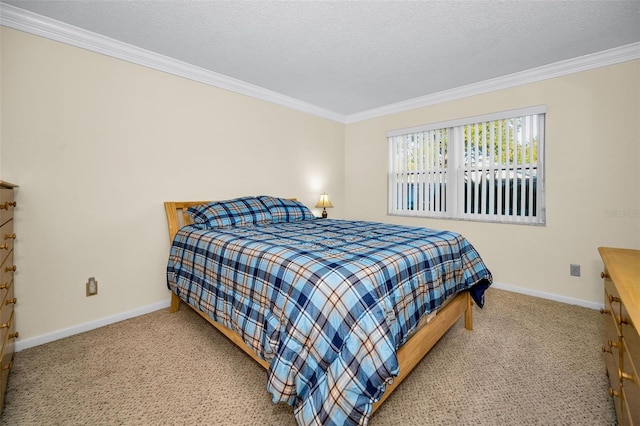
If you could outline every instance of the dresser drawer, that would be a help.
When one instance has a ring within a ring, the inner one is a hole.
[[[6,275],[11,276],[13,271],[13,249],[7,253],[0,253],[0,265],[2,265],[2,268],[0,268],[0,284],[6,281],[4,277]]]
[[[631,323],[630,316],[623,304],[621,307],[621,333],[625,340],[631,357],[636,368],[640,368],[640,336],[637,329],[634,324]]]
[[[610,384],[610,391],[612,395],[618,395],[612,399],[616,407],[616,412],[620,412],[621,406],[621,391],[620,382],[618,379],[618,373],[620,361],[620,349],[622,344],[621,339],[618,333],[615,324],[614,317],[610,311],[604,313],[605,339],[602,349],[604,355],[606,370]]]
[[[620,325],[619,320],[621,313],[621,306],[619,293],[610,279],[605,278],[604,282],[605,286],[605,293],[604,291],[605,298],[605,308],[608,312],[611,320],[615,325],[616,334],[620,336],[622,332]]]
[[[638,375],[638,370],[632,359],[625,339],[623,339],[623,357],[621,373],[625,375],[622,379],[621,393],[623,406],[622,410],[628,418],[620,424],[628,425],[640,425],[640,378]]]
[[[0,300],[0,325],[7,324],[10,320],[14,306],[17,301],[14,295],[14,289],[13,282],[12,280],[7,288],[1,290],[2,297]]]
[[[0,324],[5,324],[9,323],[13,312],[13,303],[6,304],[14,299],[14,288],[13,273],[11,270],[7,271],[7,268],[12,269],[13,252],[10,252],[6,259],[0,266]],[[8,328],[3,326],[0,330],[0,342],[4,341],[8,332]]]
[[[0,187],[0,203],[4,204],[4,202],[13,202],[14,200],[14,193],[13,189],[10,188]]]
[[[5,391],[9,373],[12,366],[15,343],[17,335],[15,332],[15,324],[13,310],[9,322],[9,327],[5,328],[2,334],[2,349],[0,353],[0,371],[1,375],[0,390],[0,404],[3,404]]]
[[[5,188],[0,188],[0,225],[4,224],[13,217],[14,201],[14,190]]]
[[[622,338],[624,356],[623,359],[623,364],[622,368],[625,373],[630,375],[634,378],[632,380],[636,385],[640,386],[640,338],[636,329],[629,328],[624,330],[628,332],[628,334]],[[627,386],[628,380],[623,380],[623,386]],[[638,395],[638,405],[640,409],[640,395]]]
[[[13,248],[14,241],[16,237],[15,233],[13,231],[13,220],[9,220],[4,224],[0,227],[0,259],[4,258],[8,252],[12,250]]]
[[[0,289],[8,288],[13,280],[14,271],[18,269],[13,263],[13,251],[10,251],[2,260],[0,264]],[[0,293],[0,297],[4,294]]]
[[[3,314],[6,314],[6,321],[0,324],[0,340],[3,344],[2,350],[3,358],[5,354],[13,351],[7,351],[8,345],[7,341],[11,340],[10,338],[14,328],[14,317],[15,313],[12,306],[7,309],[3,309]]]

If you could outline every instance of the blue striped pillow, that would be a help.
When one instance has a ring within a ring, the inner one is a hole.
[[[236,226],[242,226],[252,224],[271,223],[272,218],[268,208],[256,197],[243,197],[224,201],[216,201],[201,205],[191,207],[187,210],[187,214],[191,217],[194,223],[200,223],[215,227]]]
[[[266,196],[259,196],[258,198],[268,209],[271,215],[273,223],[298,221],[315,219],[315,217],[311,211],[303,204],[295,200]]]

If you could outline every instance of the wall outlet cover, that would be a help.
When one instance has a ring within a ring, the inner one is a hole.
[[[94,277],[90,277],[87,282],[86,285],[86,297],[90,296],[97,295],[98,291],[98,283],[95,279]]]
[[[580,265],[576,264],[570,264],[570,274],[571,276],[580,277],[581,272],[580,271]]]

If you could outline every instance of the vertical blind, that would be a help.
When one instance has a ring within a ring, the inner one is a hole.
[[[544,135],[546,106],[537,106],[413,128],[388,132],[389,154],[388,210],[390,214],[514,223],[545,224],[544,169]]]

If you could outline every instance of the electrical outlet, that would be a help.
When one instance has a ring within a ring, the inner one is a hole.
[[[90,277],[87,282],[86,285],[86,297],[96,295],[98,294],[98,283],[95,279],[94,277]]]
[[[580,265],[578,264],[570,264],[570,276],[580,277],[581,274],[580,269]]]

